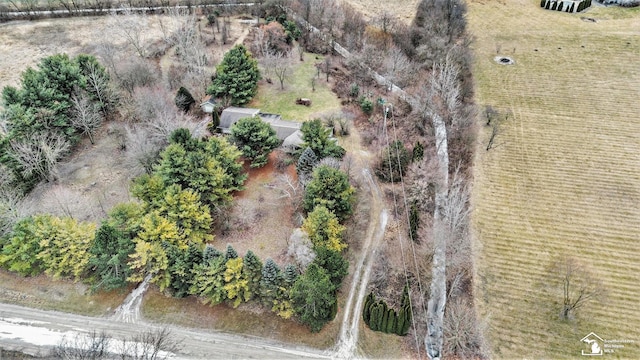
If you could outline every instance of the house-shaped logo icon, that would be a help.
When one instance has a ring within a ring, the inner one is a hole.
[[[588,345],[585,345],[582,351],[582,355],[589,356],[599,356],[603,355],[603,348],[604,340],[595,333],[591,332],[583,338],[580,341]]]

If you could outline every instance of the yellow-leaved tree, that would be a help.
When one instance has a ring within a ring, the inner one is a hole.
[[[251,293],[249,289],[249,282],[242,270],[243,268],[243,259],[238,257],[238,258],[229,259],[226,264],[226,269],[224,275],[225,284],[224,289],[226,292],[228,300],[231,301],[233,307],[235,308],[239,306],[241,302],[248,301],[251,297]]]
[[[39,226],[35,229],[34,237],[39,239],[40,251],[36,256],[41,261],[46,274],[55,277],[72,277],[77,280],[85,270],[89,261],[90,255],[88,251],[94,239],[96,228],[95,224],[83,222],[77,222],[75,219],[67,217],[60,218],[48,215],[38,215],[42,221],[38,221]]]
[[[345,227],[340,224],[337,216],[322,205],[318,205],[309,213],[302,226],[302,230],[308,234],[309,238],[313,244],[314,248],[323,247],[336,252],[340,252],[348,246],[342,242],[343,238],[343,234]]]
[[[134,271],[128,280],[135,282],[141,281],[147,273],[153,274],[152,282],[155,283],[163,290],[170,284],[171,277],[168,271],[169,262],[163,243],[172,244],[183,250],[188,249],[188,245],[183,235],[180,234],[178,227],[175,223],[162,216],[156,211],[152,211],[143,217],[141,223],[141,229],[134,241],[136,244],[134,253],[130,255],[129,267]]]

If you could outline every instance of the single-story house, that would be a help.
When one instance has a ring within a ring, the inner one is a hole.
[[[291,145],[299,145],[301,142],[301,135],[300,130],[302,123],[298,122],[282,120],[281,116],[276,114],[261,113],[259,109],[232,107],[228,107],[222,111],[220,118],[220,123],[218,127],[222,133],[229,134],[231,130],[231,126],[240,119],[248,117],[259,117],[265,122],[271,125],[275,132],[279,140]]]

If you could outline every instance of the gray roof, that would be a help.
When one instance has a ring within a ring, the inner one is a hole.
[[[263,114],[259,114],[262,120],[270,124],[275,131],[277,136],[280,140],[284,140],[302,127],[302,123],[282,120],[278,114],[277,118],[271,117],[263,117]],[[264,114],[267,115],[272,115],[270,114]]]
[[[232,125],[239,120],[243,118],[257,116],[259,113],[259,109],[246,108],[232,107],[228,107],[222,111],[219,128],[221,129],[223,133],[229,133]]]
[[[219,128],[221,129],[223,133],[230,133],[231,126],[240,119],[248,117],[258,116],[265,122],[269,123],[273,129],[274,129],[279,140],[284,140],[302,127],[302,123],[282,120],[280,115],[275,114],[261,113],[259,109],[245,108],[230,107],[225,109],[224,109],[221,115]]]
[[[300,130],[296,130],[296,131],[292,133],[292,134],[285,138],[282,144],[283,147],[291,147],[296,148],[301,146],[303,142],[302,133]]]

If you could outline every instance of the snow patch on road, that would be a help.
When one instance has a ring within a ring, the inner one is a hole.
[[[58,345],[65,335],[68,337],[76,335],[74,332],[60,332],[41,327],[35,327],[28,323],[40,323],[45,324],[44,322],[32,321],[28,321],[17,318],[9,318],[7,319],[0,319],[0,338],[20,341],[38,346],[53,346]]]

